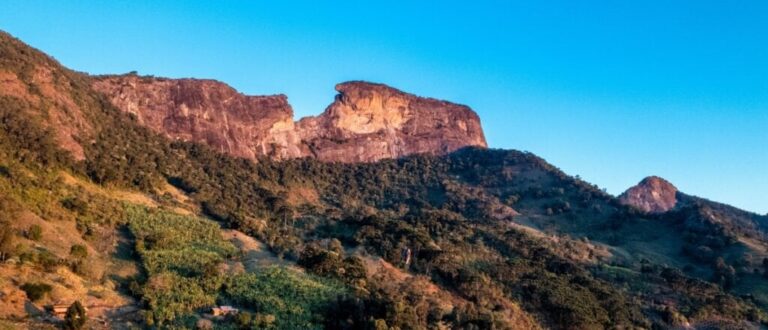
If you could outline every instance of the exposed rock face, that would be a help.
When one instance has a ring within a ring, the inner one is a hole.
[[[93,86],[97,91],[104,92],[117,107],[136,116],[139,123],[166,135],[171,138],[204,143],[219,151],[239,157],[252,158],[261,155],[265,155],[281,159],[300,155],[292,118],[293,113],[285,95],[265,96],[247,96],[239,93],[228,86],[213,80],[144,78],[133,75],[97,79]]]
[[[324,161],[361,162],[373,161],[385,158],[395,158],[416,153],[445,154],[467,146],[487,147],[478,116],[468,107],[438,100],[414,96],[384,85],[361,82],[349,82],[336,85],[336,90],[340,93],[321,116],[304,118],[298,122],[297,126],[299,134],[304,144],[308,146],[310,155]]]
[[[661,177],[651,176],[644,179],[637,185],[629,189],[619,196],[619,200],[622,204],[634,206],[638,209],[647,213],[664,213],[675,207],[677,203],[677,197],[678,191],[676,187]]]
[[[419,153],[445,154],[467,146],[487,147],[478,116],[468,107],[438,100],[414,96],[384,85],[361,82],[348,82],[335,86],[339,93],[333,103],[320,116],[304,118],[294,124],[292,110],[285,96],[246,96],[219,82],[208,80],[148,78],[129,75],[97,78],[92,87],[106,94],[117,107],[136,116],[141,123],[172,138],[204,143],[218,150],[235,156],[253,159],[259,156],[267,156],[278,160],[301,157],[313,157],[325,161],[352,162],[367,162]]]

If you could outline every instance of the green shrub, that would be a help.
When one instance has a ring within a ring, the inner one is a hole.
[[[68,197],[61,201],[62,206],[66,208],[79,214],[86,214],[88,211],[88,204],[84,201],[76,197]]]
[[[47,272],[51,272],[61,265],[60,260],[57,256],[50,252],[44,249],[36,249],[23,252],[19,257],[21,262],[31,263],[38,266]]]
[[[88,252],[87,248],[83,245],[76,244],[71,246],[70,252],[70,256],[76,259],[84,259],[88,257]]]
[[[50,285],[43,283],[26,283],[20,287],[26,294],[28,298],[32,301],[37,301],[41,299],[53,289]]]

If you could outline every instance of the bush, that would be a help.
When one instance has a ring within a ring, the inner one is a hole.
[[[93,262],[86,259],[78,259],[70,262],[69,266],[72,271],[76,274],[93,279],[99,274],[95,270]]]
[[[52,253],[46,250],[38,252],[36,261],[38,265],[42,267],[46,272],[52,272],[60,265],[60,261],[58,257]]]
[[[82,245],[76,244],[72,246],[71,247],[70,252],[70,256],[76,259],[84,259],[88,257],[88,251],[86,247]]]
[[[88,204],[84,201],[76,197],[70,197],[62,200],[61,202],[62,206],[70,210],[79,214],[83,214],[87,213],[88,209]]]
[[[38,225],[31,225],[27,232],[27,238],[34,241],[39,241],[42,237],[42,228]]]
[[[53,289],[50,285],[43,283],[26,283],[20,287],[26,294],[29,299],[34,302],[41,299]]]

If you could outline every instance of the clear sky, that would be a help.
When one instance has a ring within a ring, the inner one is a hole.
[[[359,79],[385,83],[416,94],[441,98],[469,105],[480,114],[490,147],[533,151],[570,174],[579,175],[616,195],[649,174],[665,177],[683,191],[761,213],[768,211],[768,1],[447,1],[136,1],[112,1],[4,0],[0,2],[0,28],[51,55],[70,68],[95,74],[137,72],[160,76],[220,79],[247,94],[287,94],[297,116],[317,115],[333,100],[335,83]]]

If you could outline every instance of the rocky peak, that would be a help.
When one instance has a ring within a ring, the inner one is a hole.
[[[121,110],[135,115],[139,123],[148,127],[173,139],[204,143],[219,151],[238,157],[254,159],[258,156],[269,156],[279,159],[296,157],[300,155],[295,138],[293,120],[293,112],[285,95],[261,96],[250,96],[244,95],[227,85],[213,80],[185,79],[169,79],[128,75],[98,77],[93,84],[93,88],[105,94]]]
[[[677,188],[665,179],[655,176],[649,176],[642,180],[637,185],[630,188],[618,197],[620,202],[625,205],[629,205],[647,213],[664,213],[675,207],[677,203],[677,196],[678,192]]]
[[[325,161],[362,162],[373,161],[385,158],[396,158],[412,154],[445,154],[467,146],[487,147],[478,116],[468,107],[444,101],[412,95],[382,84],[355,81],[338,84],[335,89],[339,92],[332,104],[319,116],[305,118],[298,122],[297,127],[302,140],[308,146],[311,155]]]
[[[278,160],[301,157],[314,157],[324,161],[353,162],[367,162],[421,153],[444,154],[468,146],[487,147],[478,116],[468,107],[443,101],[415,96],[384,85],[358,81],[337,84],[336,89],[339,93],[322,114],[294,122],[292,110],[285,95],[267,96],[247,96],[222,83],[213,80],[167,79],[123,75],[96,78],[93,87],[104,94],[121,110],[134,114],[140,123],[171,138],[204,143],[218,150],[235,156],[254,159],[260,156],[268,156]]]

